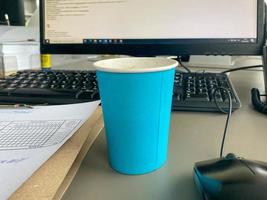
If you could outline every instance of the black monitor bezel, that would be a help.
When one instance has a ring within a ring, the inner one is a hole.
[[[82,44],[48,44],[44,43],[44,26],[43,28],[44,20],[44,0],[40,0],[40,30],[41,52],[43,54],[112,54],[120,54],[138,56],[170,55],[262,55],[262,48],[265,42],[265,4],[264,0],[257,0],[258,10],[257,31],[257,43],[221,43],[214,39],[189,39],[179,40],[180,44],[92,44],[88,45]]]

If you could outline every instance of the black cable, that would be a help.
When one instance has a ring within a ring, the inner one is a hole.
[[[242,70],[256,68],[260,68],[264,66],[260,65],[256,65],[254,66],[248,66],[236,68],[231,69],[223,71],[220,73],[225,73],[237,71]]]
[[[256,68],[261,68],[264,66],[260,65],[256,65],[254,66],[248,66],[236,68],[231,69],[223,71],[220,73],[225,73],[237,71]],[[176,59],[181,67],[185,69],[187,72],[192,73],[192,71],[187,67],[183,64],[180,57],[176,57],[178,58]]]
[[[227,113],[227,117],[225,126],[222,140],[221,144],[220,153],[220,158],[222,158],[224,149],[225,141],[225,140],[227,133],[231,117],[232,113],[232,100],[230,91],[228,89],[221,87],[219,87],[215,89],[213,94],[214,96],[214,101],[217,107],[221,112],[226,113]],[[226,92],[227,92],[227,96],[229,101],[227,102],[229,102],[228,106],[229,108],[227,112],[221,108],[218,104],[216,100],[216,95],[217,91],[220,91],[218,90],[222,90]]]
[[[191,73],[191,70],[183,64],[180,57],[178,55],[177,60],[180,66],[184,68],[188,73]]]

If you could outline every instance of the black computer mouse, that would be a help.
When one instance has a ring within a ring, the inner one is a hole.
[[[258,161],[252,161],[237,157],[233,154],[229,154],[225,157],[206,161],[199,162],[195,164],[194,171],[194,179],[196,184],[202,195],[204,200],[267,200],[267,163],[262,162]]]

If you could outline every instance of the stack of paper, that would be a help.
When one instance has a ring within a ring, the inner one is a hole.
[[[38,33],[37,29],[26,27],[20,27],[0,26],[0,67],[2,74],[7,72],[11,72],[19,70],[36,68],[40,68],[40,53]]]
[[[49,145],[50,146],[44,146],[24,148],[10,149],[9,147],[0,149],[0,199],[5,200],[28,178],[66,142],[82,125],[93,113],[99,104],[99,100],[94,102],[77,104],[54,106],[48,106],[36,107],[33,109],[1,109],[0,122],[0,129],[1,143],[0,145],[5,146],[5,141],[1,140],[6,133],[3,129],[10,120],[17,123],[20,122],[24,124],[23,127],[28,124],[38,123],[45,120],[50,121],[74,121],[78,122],[73,127],[71,123],[67,126],[61,127],[60,134],[64,134],[64,139]],[[29,129],[30,130],[21,132],[19,137],[23,138],[23,134],[28,135],[32,129],[31,125]]]

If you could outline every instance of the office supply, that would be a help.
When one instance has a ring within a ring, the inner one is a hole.
[[[1,49],[0,52],[0,67],[1,77],[7,76],[8,74],[13,73],[19,70],[21,70],[40,69],[40,61],[39,46],[37,42],[12,43],[10,42],[8,43],[0,44],[0,50],[2,46],[5,49],[9,49],[7,50],[11,53],[5,52],[1,52]]]
[[[39,45],[36,41],[24,40],[26,41],[15,41],[17,40],[11,41],[5,41],[4,42],[4,38],[0,38],[1,39],[3,39],[2,41],[0,40],[0,50],[1,56],[15,55],[19,54],[20,55],[25,56],[28,54],[37,54]]]
[[[0,102],[3,104],[14,104],[18,103],[35,104],[59,104],[78,103],[99,100],[98,86],[97,85],[95,72],[89,71],[83,71],[51,70],[47,71],[35,70],[37,71],[31,70],[27,71],[20,71],[3,79],[0,79]]]
[[[52,66],[50,65],[52,65],[51,60],[51,54],[42,54],[41,57],[41,65],[42,69],[51,69]]]
[[[200,72],[196,73],[192,72],[193,73],[188,73],[176,72],[175,76],[174,85],[173,95],[172,110],[205,111],[219,111],[218,107],[216,106],[215,99],[220,107],[224,109],[228,108],[228,100],[226,92],[220,91],[215,95],[214,94],[215,89],[219,87],[223,87],[230,90],[233,102],[233,109],[235,110],[241,107],[241,103],[233,86],[231,82],[226,74],[218,73],[212,73]]]
[[[0,72],[2,77],[8,74],[8,73],[12,73],[19,70],[32,69],[40,69],[40,55],[38,33],[38,29],[30,27],[8,26],[0,26]]]
[[[168,137],[170,122],[173,81],[175,72],[175,68],[178,64],[177,61],[165,58],[118,58],[99,61],[95,63],[103,111],[109,155],[110,166],[117,171],[124,174],[137,175],[149,173],[158,169],[164,165],[167,159]]]
[[[64,127],[64,123],[61,123],[62,126],[57,130],[60,137],[55,139],[53,143],[49,146],[33,146],[29,148],[29,146],[25,149],[12,149],[6,146],[1,139],[1,144],[8,148],[2,148],[0,152],[0,181],[5,184],[0,187],[0,199],[6,199],[35,171],[69,139],[75,131],[77,131],[85,121],[94,111],[98,105],[100,101],[94,101],[96,102],[69,105],[55,106],[38,106],[33,109],[16,110],[10,109],[1,110],[0,120],[2,125],[4,124],[5,127],[1,126],[1,130],[5,129],[6,124],[13,125],[9,128],[16,129],[27,128],[27,131],[19,132],[16,137],[12,136],[15,142],[20,138],[20,144],[15,145],[22,147],[24,141],[23,137],[27,137],[29,132],[38,124],[40,132],[40,125],[49,129],[51,130],[55,127],[51,128],[51,121],[53,121],[52,126],[58,126],[54,122],[70,121],[71,123]],[[32,137],[36,139],[41,138],[37,135],[32,135]],[[6,136],[1,131],[1,137]],[[25,125],[21,127],[18,127],[21,123]],[[16,172],[15,176],[9,175]],[[44,121],[48,121],[46,125],[44,125]],[[10,119],[15,122],[9,122]],[[24,123],[26,119],[28,122]],[[41,132],[44,132],[43,128]],[[34,126],[29,126],[31,124]]]
[[[9,200],[34,200],[38,199],[55,200],[60,200],[77,172],[80,166],[82,161],[91,147],[93,143],[99,134],[103,127],[102,112],[101,107],[98,107],[96,111],[92,115],[74,134],[62,147],[58,150],[28,179],[10,196]]]
[[[95,73],[90,71],[61,71],[57,70],[51,71],[35,71],[21,71],[5,79],[0,79],[0,103],[9,103],[44,104],[42,103],[54,104],[75,103],[87,101],[98,100],[99,96],[97,82],[95,78]],[[225,74],[219,73],[184,73],[176,72],[173,94],[172,110],[210,111],[219,111],[214,101],[213,90],[219,86],[223,86],[231,91],[233,99],[233,108],[235,110],[241,107],[240,101],[233,87],[231,82]],[[218,104],[224,109],[227,105],[227,99],[225,94],[217,94]]]
[[[204,200],[252,200],[250,199],[265,200],[267,197],[267,163],[256,161],[249,160],[242,158],[237,157],[233,154],[228,154],[226,157],[222,158],[199,162],[195,164],[194,171],[194,177],[197,184],[198,188],[202,194]]]
[[[6,21],[6,25],[20,26],[24,26],[25,24],[25,17],[24,4],[24,0],[1,0],[0,5],[0,21]]]
[[[0,43],[13,43],[18,44],[28,42],[38,42],[39,40],[39,33],[37,27],[30,27],[12,26],[0,26]],[[13,51],[11,48],[11,52],[7,49],[10,49],[9,46],[1,46],[1,52],[8,53],[12,53]]]

